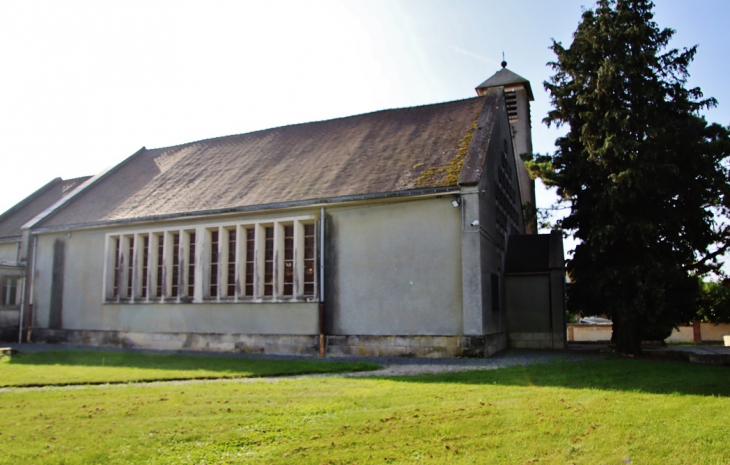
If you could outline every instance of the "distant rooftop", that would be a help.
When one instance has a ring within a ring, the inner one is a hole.
[[[71,192],[77,187],[90,178],[90,176],[64,180],[59,177],[54,179],[14,206],[0,216],[0,240],[16,238],[22,236],[21,227],[26,223]]]

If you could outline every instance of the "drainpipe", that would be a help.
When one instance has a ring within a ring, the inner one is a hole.
[[[22,337],[23,321],[25,301],[25,293],[27,278],[27,268],[24,268],[24,276],[21,293],[21,298],[19,316],[19,320],[18,343],[22,345]]]
[[[37,236],[33,235],[33,250],[32,263],[30,277],[29,309],[28,316],[28,324],[27,331],[26,342],[30,343],[31,341],[33,311],[34,287],[34,281],[36,265],[37,247]]]
[[[320,330],[319,341],[319,353],[320,357],[325,357],[325,310],[324,277],[324,250],[325,238],[324,240],[325,232],[325,211],[324,207],[321,207],[320,218],[320,266],[319,281],[320,285],[319,300],[319,326]]]

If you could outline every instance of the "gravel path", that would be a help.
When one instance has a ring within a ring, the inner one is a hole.
[[[371,362],[382,366],[380,370],[351,373],[335,373],[278,377],[273,379],[312,377],[363,377],[402,376],[459,372],[473,370],[489,370],[518,365],[527,365],[558,360],[576,361],[601,358],[596,351],[557,350],[524,350],[510,349],[488,358],[418,358],[396,357],[330,357],[324,358],[304,356],[265,355],[251,354],[185,351],[157,351],[138,349],[121,349],[59,344],[39,344],[12,344],[4,346],[23,352],[37,352],[55,350],[94,350],[186,355],[190,356],[285,360],[311,360],[327,362]],[[205,382],[210,380],[192,380],[190,381],[169,381],[176,383]],[[238,380],[259,380],[260,378]],[[158,384],[163,382],[149,383]]]

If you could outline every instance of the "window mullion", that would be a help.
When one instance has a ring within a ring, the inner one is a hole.
[[[143,274],[142,279],[146,281],[142,283],[142,295],[146,302],[150,302],[154,288],[152,276],[154,268],[152,259],[153,253],[153,239],[154,237],[152,233],[147,233],[142,237],[143,243],[142,259],[143,263]]]
[[[195,268],[194,272],[195,276],[194,285],[194,291],[193,300],[200,303],[203,299],[205,294],[205,287],[208,277],[209,258],[206,252],[207,245],[206,244],[207,238],[206,229],[203,227],[197,227],[195,234]]]

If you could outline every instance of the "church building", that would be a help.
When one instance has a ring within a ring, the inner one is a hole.
[[[62,195],[30,210],[23,202],[0,218],[0,231],[13,230],[0,240],[0,253],[7,243],[15,247],[14,271],[23,284],[0,326],[16,318],[13,329],[23,340],[171,350],[181,349],[315,355],[488,356],[507,347],[561,347],[565,340],[562,241],[537,235],[534,214],[535,190],[519,155],[532,151],[530,117],[531,86],[527,80],[504,68],[477,87],[477,97],[287,126],[154,149],[143,148],[111,169],[87,179],[54,182],[69,185]]]

